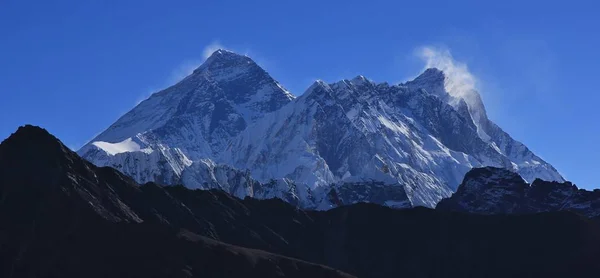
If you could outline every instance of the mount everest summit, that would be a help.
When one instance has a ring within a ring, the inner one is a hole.
[[[131,110],[77,152],[96,165],[113,167],[142,183],[153,181],[164,184],[182,184],[191,188],[220,188],[238,197],[279,198],[306,208],[327,209],[336,206],[363,201],[378,203],[394,207],[423,206],[433,207],[442,199],[451,195],[471,168],[486,166],[504,168],[517,173],[528,183],[534,180],[565,181],[555,169],[488,119],[483,103],[476,91],[450,94],[459,87],[453,78],[434,68],[428,69],[414,80],[403,84],[376,83],[362,76],[329,84],[318,80],[301,96],[295,97],[248,57],[224,50],[218,50],[190,75],[171,87],[154,94]]]

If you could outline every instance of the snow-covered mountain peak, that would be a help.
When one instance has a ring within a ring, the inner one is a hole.
[[[350,80],[351,83],[358,86],[366,84],[373,84],[373,82],[364,76],[363,75],[359,75]]]
[[[112,166],[133,177],[139,182],[155,181],[168,184],[179,183],[183,170],[196,161],[213,158],[227,146],[229,139],[237,135],[249,125],[266,114],[275,111],[291,102],[295,98],[249,57],[225,50],[217,50],[193,73],[176,84],[152,95],[123,116],[107,129],[79,150],[79,154],[100,166]]]
[[[278,102],[287,102],[295,97],[275,80],[261,67],[248,56],[239,54],[223,49],[219,49],[212,54],[201,66],[194,70],[193,74],[185,79],[198,79],[205,78],[221,87],[227,97],[237,103],[271,100]]]
[[[563,181],[557,171],[503,131],[487,118],[483,104],[476,91],[470,91],[476,98],[456,97],[457,89],[463,89],[459,74],[450,75],[437,68],[428,69],[413,81],[391,86],[386,83],[376,83],[361,75],[329,84],[321,80],[316,81],[297,100],[249,57],[224,50],[217,50],[192,74],[173,86],[153,95],[141,103],[78,152],[84,157],[100,166],[112,166],[142,182],[155,181],[168,184],[181,183],[193,188],[227,188],[240,196],[296,196],[300,202],[329,205],[326,195],[333,183],[347,189],[353,201],[378,200],[384,202],[388,195],[372,199],[376,186],[339,185],[374,180],[404,193],[413,205],[435,206],[436,202],[456,189],[467,171],[473,167],[492,166],[510,169],[529,181],[538,179]]]
[[[405,85],[413,88],[420,88],[424,90],[428,93],[439,97],[452,106],[457,107],[462,99],[464,100],[472,111],[479,110],[485,114],[485,110],[479,94],[475,88],[475,82],[473,77],[466,73],[450,71],[449,73],[437,68],[428,68],[420,75],[412,81],[407,82]]]
[[[358,103],[370,98],[378,93],[375,89],[376,84],[372,81],[361,75],[351,79],[345,79],[332,83],[327,83],[321,80],[315,81],[309,88],[302,97],[303,99],[312,100],[316,100],[321,105],[331,105],[336,104],[343,105],[347,105],[349,101]]]
[[[220,49],[216,51],[197,69],[192,74],[176,84],[166,89],[152,95],[122,117],[93,141],[98,140],[110,143],[117,143],[132,137],[136,134],[158,129],[165,126],[169,127],[180,121],[182,117],[190,117],[196,122],[208,113],[213,117],[203,123],[211,133],[221,125],[230,125],[227,129],[239,130],[265,113],[271,112],[290,102],[295,97],[286,90],[263,69],[248,57],[229,51]],[[225,133],[231,134],[231,130]]]
[[[524,144],[515,140],[489,119],[482,99],[475,86],[475,78],[464,68],[449,67],[446,71],[438,68],[430,68],[414,80],[402,84],[411,89],[421,89],[432,95],[436,96],[451,106],[465,118],[470,118],[476,128],[478,137],[493,147],[496,151],[510,159],[513,163],[512,170],[517,171],[526,181],[531,182],[536,178],[540,178],[550,181],[565,181],[562,177],[553,167],[531,152]]]
[[[406,86],[413,88],[419,88],[424,90],[428,93],[443,98],[441,99],[446,99],[448,95],[446,91],[444,86],[446,78],[445,74],[440,70],[436,68],[428,68],[421,74],[413,80],[405,83]]]
[[[324,81],[320,79],[318,79],[313,82],[313,83],[307,90],[307,91],[311,91],[311,89],[313,89],[317,87],[326,87],[330,86]]]
[[[318,79],[313,82],[301,97],[305,99],[314,96],[325,94],[329,94],[333,91],[332,90],[329,84],[322,80]]]
[[[440,69],[433,67],[432,68],[428,68],[414,80],[418,80],[427,81],[428,83],[443,82],[445,82],[444,81],[446,77],[443,71]]]
[[[254,61],[249,57],[245,55],[238,54],[234,52],[222,49],[218,49],[209,56],[203,64],[194,71],[194,73],[197,73],[208,70],[217,70],[220,68],[234,67],[246,65],[252,65],[258,67]]]
[[[229,58],[239,57],[240,56],[247,57],[247,55],[242,55],[229,50],[223,49],[218,49],[210,55],[213,56],[217,56]]]
[[[474,82],[471,77],[466,77],[460,74],[452,72],[447,73],[440,69],[436,68],[428,68],[423,73],[413,80],[405,83],[406,86],[412,89],[420,89],[432,95],[436,96],[453,107],[458,110],[463,109],[462,105],[466,104],[470,115],[478,129],[482,130],[480,121],[487,120],[487,115],[483,103],[479,94],[475,89]],[[480,133],[484,137],[488,137],[484,133]]]

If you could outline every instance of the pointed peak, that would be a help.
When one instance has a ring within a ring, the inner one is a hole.
[[[441,70],[437,68],[433,67],[435,68],[428,68],[413,81],[421,80],[425,81],[426,80],[430,82],[433,81],[441,81],[443,82],[445,78],[445,73]]]
[[[324,81],[320,79],[318,79],[313,82],[313,84],[309,87],[308,91],[309,90],[317,88],[325,88],[325,89],[329,88],[329,85]]]
[[[346,96],[347,94],[346,90],[348,89],[352,91],[357,91],[362,94],[368,91],[372,88],[377,85],[376,83],[362,75],[359,75],[351,79],[344,79],[336,82],[330,85],[337,94],[341,93],[342,95]]]
[[[63,156],[72,152],[69,148],[62,144],[62,142],[43,128],[31,125],[27,125],[17,128],[19,129],[0,144],[0,156],[4,159],[10,160],[19,157],[23,157],[29,159],[34,159],[30,156],[41,157],[45,157],[45,159],[50,159]]]
[[[441,70],[437,68],[428,68],[414,79],[414,80],[406,82],[405,84],[410,87],[423,88],[429,91],[433,89],[436,91],[441,90],[443,91],[446,78],[445,73]],[[442,94],[446,92],[428,92],[435,94]]]
[[[324,92],[328,92],[331,91],[331,87],[327,83],[320,79],[316,79],[313,83],[305,92],[302,96],[307,96],[315,94],[320,94]]]
[[[214,51],[208,59],[213,58],[211,57],[228,58],[247,58],[247,56],[245,55],[238,54],[232,51],[224,49],[216,49],[218,50]]]
[[[350,80],[351,83],[355,85],[361,85],[373,83],[371,80],[362,75],[359,75]]]
[[[443,74],[443,71],[442,70],[435,67],[430,67],[432,68],[427,68],[424,73],[435,74]]]
[[[351,80],[356,81],[354,80],[358,81],[364,81],[368,80],[365,76],[361,75],[358,75]]]
[[[26,124],[28,125],[20,126],[17,131],[10,135],[7,139],[2,142],[2,144],[17,141],[27,140],[30,141],[34,140],[37,141],[54,142],[59,140],[49,133],[46,129],[37,126]]]
[[[205,70],[216,70],[233,67],[239,66],[250,65],[257,65],[250,57],[227,50],[223,49],[218,49],[209,56],[203,64],[194,71],[194,73],[201,72]]]
[[[441,98],[445,100],[450,96],[448,92],[445,87],[446,77],[445,73],[441,70],[437,68],[428,68],[422,73],[417,77],[414,80],[406,82],[405,85],[413,89],[426,91],[429,94],[434,95]]]

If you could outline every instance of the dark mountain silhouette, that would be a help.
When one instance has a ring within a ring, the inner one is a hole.
[[[544,181],[540,179],[534,180],[531,185],[526,182],[516,173],[501,168],[486,167],[473,169],[466,174],[464,179],[457,191],[449,198],[444,199],[437,205],[436,209],[483,214],[526,214],[556,211],[571,211],[592,219],[600,220],[600,188],[592,191],[581,189],[570,182],[562,182]]]
[[[0,277],[350,277],[347,273],[361,277],[597,277],[600,270],[600,228],[596,222],[571,212],[557,212],[521,215],[478,215],[421,208],[400,210],[364,203],[336,208],[328,211],[303,211],[279,199],[259,200],[248,198],[241,200],[220,191],[191,190],[181,186],[164,187],[150,183],[139,186],[130,178],[111,168],[99,168],[82,159],[45,130],[32,126],[24,126],[0,144]]]
[[[0,277],[284,277],[351,277],[330,268],[260,251],[230,245],[204,237],[182,228],[187,227],[196,231],[203,231],[200,224],[210,224],[196,221],[192,213],[162,188],[150,185],[139,187],[129,178],[110,168],[98,168],[83,160],[44,130],[31,126],[24,126],[0,145]]]

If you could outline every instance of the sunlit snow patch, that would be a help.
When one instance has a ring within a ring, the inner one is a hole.
[[[111,155],[115,155],[121,153],[132,152],[136,152],[140,151],[148,153],[153,152],[149,149],[142,149],[140,145],[136,142],[135,142],[130,138],[128,138],[123,141],[116,143],[111,143],[100,141],[93,142],[92,144],[97,147],[103,150],[107,153]]]

